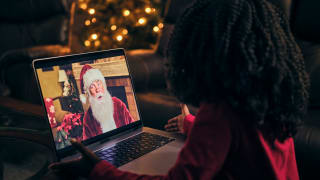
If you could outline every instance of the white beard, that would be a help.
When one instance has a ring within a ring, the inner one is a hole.
[[[114,129],[116,128],[116,125],[114,121],[113,112],[113,101],[110,94],[109,93],[105,87],[105,92],[104,94],[100,93],[97,94],[96,97],[102,96],[102,98],[103,99],[99,100],[96,98],[91,96],[90,92],[89,95],[89,102],[91,107],[92,113],[95,119],[100,123],[102,130],[103,133]]]

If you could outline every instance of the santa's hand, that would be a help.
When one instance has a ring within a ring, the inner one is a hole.
[[[91,174],[90,173],[94,167],[101,159],[95,155],[92,151],[87,148],[81,143],[77,141],[74,139],[70,140],[74,148],[78,150],[82,155],[82,157],[78,159],[65,162],[61,162],[50,164],[49,169],[53,171],[64,175],[70,177],[70,176],[74,178],[81,176],[82,177],[87,177]]]
[[[189,110],[186,104],[180,104],[181,112],[181,114],[167,121],[169,122],[164,127],[166,131],[171,132],[175,132],[184,133],[184,125],[183,127],[185,117],[190,114]]]

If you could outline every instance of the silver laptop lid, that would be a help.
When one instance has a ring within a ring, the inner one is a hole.
[[[70,138],[75,138],[82,141],[85,144],[91,144],[123,132],[127,130],[142,127],[142,123],[137,105],[131,77],[123,48],[110,50],[48,58],[33,60],[33,66],[47,115],[47,121],[52,133],[52,142],[55,146],[58,160],[74,152],[69,142]]]

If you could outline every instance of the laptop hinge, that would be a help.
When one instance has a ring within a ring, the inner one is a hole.
[[[102,144],[108,141],[115,139],[124,135],[124,134],[128,134],[129,133],[138,130],[136,129],[141,129],[142,131],[142,127],[140,126],[136,126],[138,127],[135,127],[125,131],[118,134],[104,139],[98,142],[101,144]]]

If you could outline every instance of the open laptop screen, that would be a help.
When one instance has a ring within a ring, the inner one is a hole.
[[[124,54],[118,56],[91,58],[86,58],[78,61],[74,60],[70,61],[64,61],[70,63],[61,63],[39,67],[35,67],[36,73],[40,87],[53,137],[57,151],[70,146],[69,138],[75,138],[79,140],[86,141],[133,123],[140,120],[137,105],[135,99],[130,77]]]

